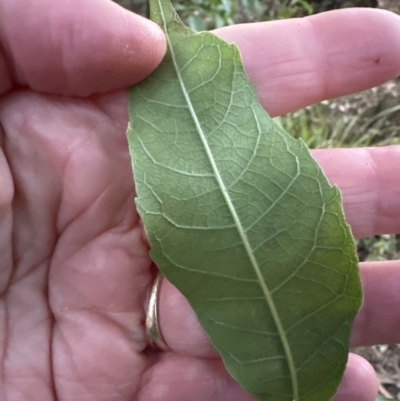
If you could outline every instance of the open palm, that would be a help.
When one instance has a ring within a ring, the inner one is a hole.
[[[168,282],[164,283],[161,299],[161,325],[172,352],[164,353],[149,349],[143,328],[146,304],[155,269],[148,256],[148,249],[134,204],[134,188],[125,134],[127,119],[127,88],[149,74],[161,60],[166,46],[162,33],[149,22],[123,10],[108,0],[28,1],[0,1],[2,56],[0,63],[0,116],[2,127],[0,139],[0,239],[1,258],[0,273],[1,305],[0,337],[1,373],[0,400],[167,401],[242,401],[251,400],[229,378],[183,298]],[[221,30],[220,35],[239,44],[251,79],[258,85],[261,102],[274,115],[293,110],[319,100],[361,90],[389,79],[400,71],[399,20],[389,13],[355,10],[322,15],[306,20],[234,27]],[[386,203],[385,210],[368,206],[378,204],[377,196],[371,201],[351,189],[373,190],[367,176],[379,170],[362,170],[365,160],[393,160],[389,167],[399,170],[399,148],[384,150],[325,151],[314,154],[331,179],[343,188],[348,218],[357,236],[399,231],[400,221],[391,217],[400,214],[390,181],[379,188]],[[349,366],[337,400],[367,401],[373,399],[376,384],[367,363],[355,356],[349,359]],[[399,327],[400,318],[387,317],[388,334],[381,328],[364,335],[365,327],[373,327],[373,312],[368,310],[368,301],[378,290],[374,287],[355,326],[353,340],[355,344],[394,340],[393,328]],[[375,267],[371,265],[363,280],[374,281]],[[388,277],[394,264],[383,267]]]

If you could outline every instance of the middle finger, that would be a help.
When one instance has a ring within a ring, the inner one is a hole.
[[[382,148],[348,149],[333,149],[313,151],[312,155],[320,164],[332,184],[336,184],[342,192],[346,216],[355,236],[359,238],[378,234],[400,232],[400,191],[397,178],[400,174],[400,146]],[[400,282],[400,269],[394,269],[392,263],[385,274],[380,265],[371,270],[362,269],[362,280],[364,285],[365,297],[364,305],[357,317],[354,326],[352,341],[354,345],[363,345],[377,343],[400,342],[400,330],[393,330],[393,327],[400,327],[400,318],[391,312],[400,301],[400,292],[395,284]],[[187,301],[169,282],[165,281],[161,289],[160,308],[160,325],[166,341],[174,351],[195,356],[212,357],[216,355]]]

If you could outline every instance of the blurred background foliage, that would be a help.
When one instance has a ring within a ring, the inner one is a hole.
[[[377,88],[347,97],[322,102],[274,119],[288,132],[296,138],[302,138],[309,148],[357,147],[400,144],[400,80],[394,80]],[[232,24],[302,17],[331,10],[350,7],[368,7],[381,8],[400,13],[400,0],[196,0],[171,0],[183,20],[195,30],[208,30]],[[357,246],[360,260],[400,259],[400,235],[383,235],[357,241]],[[148,0],[114,0],[119,4],[139,14],[149,17]]]
[[[286,18],[301,17],[330,10],[349,7],[379,7],[378,0],[267,0],[172,0],[172,2],[184,21],[195,30],[208,30],[237,23],[273,20]],[[135,12],[145,16],[149,15],[148,2],[144,0],[116,0],[121,5]]]

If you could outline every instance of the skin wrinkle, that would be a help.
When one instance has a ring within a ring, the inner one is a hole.
[[[376,189],[373,192],[373,196],[375,201],[373,204],[373,209],[371,214],[372,220],[370,224],[370,233],[380,233],[379,225],[379,221],[377,221],[377,216],[379,216],[379,210],[380,212],[379,203],[379,193],[381,193],[380,188],[380,183],[379,172],[380,170],[378,166],[375,162],[373,157],[373,153],[366,149],[366,158],[365,165],[369,166],[369,170],[371,175],[370,180],[373,184],[372,183],[371,187]]]
[[[359,200],[361,208],[359,208],[357,202],[351,201],[353,205],[354,210],[358,209],[365,212],[368,211],[366,214],[370,219],[364,219],[362,228],[365,233],[375,233],[376,222],[374,219],[375,214],[377,210],[377,205],[378,199],[376,182],[377,184],[377,176],[378,172],[369,164],[368,160],[372,160],[369,150],[360,149],[360,152],[367,161],[360,163],[363,165],[362,169],[364,170],[362,180],[373,184],[368,186],[369,190],[366,198],[365,194],[365,190],[361,190],[357,187],[355,188],[350,186],[348,190],[350,196],[354,199]],[[356,238],[360,238],[366,236],[355,231],[353,234]],[[372,200],[368,200],[367,198],[372,197]],[[367,206],[362,206],[364,202]],[[345,210],[347,209],[345,201]],[[367,168],[364,166],[370,166]]]
[[[50,294],[49,290],[51,259],[49,263],[49,268],[47,272],[46,285],[46,292],[45,290],[47,305],[47,309],[49,314],[50,324],[49,352],[49,356],[48,363],[50,375],[50,382],[51,390],[54,396],[54,401],[58,401],[58,398],[56,388],[56,382],[55,378],[53,361],[54,361],[53,349],[53,345],[54,329],[56,322],[56,318],[51,307],[50,300]]]
[[[86,65],[82,63],[81,58],[71,58],[71,54],[73,54],[75,48],[79,47],[81,43],[84,43],[86,48],[85,50],[89,52],[91,46],[96,46],[96,38],[93,38],[92,32],[88,31],[85,25],[85,17],[80,13],[76,18],[75,24],[65,24],[66,22],[65,18],[62,14],[54,27],[55,32],[60,29],[56,24],[64,24],[66,33],[63,38],[62,44],[58,46],[60,49],[61,70],[64,71],[63,80],[66,87],[76,88],[79,92],[79,88],[83,86],[83,82],[74,81],[72,78],[71,70],[76,71],[85,71]],[[113,35],[107,35],[110,40]],[[63,91],[61,89],[57,91]]]
[[[14,270],[11,276],[10,280],[10,284],[14,284],[28,276],[40,266],[46,264],[46,260],[50,258],[53,253],[56,242],[54,241],[49,241],[42,251],[37,257],[38,261],[31,261],[32,265],[28,268],[27,263],[31,260],[30,256],[27,261],[26,253],[31,254],[33,250],[32,247],[28,247],[28,250],[19,255],[14,253],[13,257],[14,261]],[[15,218],[14,220],[17,224],[14,224],[12,232],[13,234],[12,239],[13,243],[15,243],[20,239],[18,234],[20,231],[18,225],[19,225]],[[14,250],[16,247],[14,244],[13,248]]]
[[[78,301],[77,308],[80,310],[99,310],[98,306],[91,302],[89,297],[84,295],[83,289],[75,288],[76,293],[75,298],[80,299],[78,298],[84,297],[85,303],[91,306],[80,306]],[[119,316],[124,317],[127,312],[126,307],[115,310],[113,303],[109,303],[106,307],[102,307],[101,310],[110,314],[110,316],[114,316],[119,318]],[[128,316],[130,322],[132,322],[132,326],[143,326],[143,322],[145,314],[143,309],[139,311],[134,313],[133,319],[132,316]],[[97,272],[98,268],[93,271],[91,269],[87,269],[87,271],[79,271],[78,273],[81,275],[90,275]],[[59,306],[55,303],[53,306],[54,313],[59,314],[59,309],[63,314],[65,309],[61,308],[63,303]],[[136,332],[136,337],[141,339],[141,344],[145,342],[143,337],[144,333],[142,330],[139,337]],[[139,280],[140,276],[143,276],[143,273],[139,273],[134,275]],[[68,268],[69,263],[68,259],[63,263],[66,265],[65,268]],[[79,252],[77,254],[79,257]],[[77,293],[79,290],[79,294]]]
[[[48,37],[50,51],[44,52],[44,57],[48,64],[54,70],[58,71],[59,75],[59,83],[51,86],[50,91],[57,93],[61,91],[63,86],[68,86],[72,83],[68,79],[65,60],[67,51],[71,49],[65,49],[65,43],[69,42],[68,38],[71,36],[71,30],[74,29],[74,25],[66,23],[64,18],[64,20],[57,15],[58,13],[53,14],[53,7],[55,6],[50,5],[45,16],[45,21],[41,21],[40,26],[46,27],[46,31],[39,33],[44,37]],[[41,69],[35,68],[29,69],[22,69],[19,75],[19,84],[23,85],[27,85],[34,90],[40,90],[36,82],[38,82],[42,73]],[[35,21],[37,22],[31,22],[31,29],[34,30],[39,25],[39,21],[36,21],[34,17],[35,11],[32,3],[27,6],[27,12],[30,16],[29,21]],[[62,41],[60,41],[59,34],[60,29],[63,31]],[[20,53],[18,59],[21,59],[24,55]],[[38,48],[37,53],[43,49]],[[44,5],[39,3],[42,7]]]
[[[60,72],[60,81],[63,83],[60,85],[72,86],[72,82],[69,78],[68,69],[68,54],[71,50],[71,46],[66,45],[71,42],[74,36],[75,25],[65,24],[65,19],[61,18],[52,18],[49,14],[48,19],[49,31],[48,36],[51,40],[51,48],[53,49],[51,53],[52,57],[52,60],[57,59],[59,60],[58,68]],[[57,44],[57,32],[61,29],[63,29],[64,33],[61,44]],[[62,86],[58,88],[53,86],[53,92],[62,92]],[[34,85],[28,85],[33,89],[35,89]],[[28,84],[29,82],[28,78],[27,80]]]
[[[5,66],[0,69],[0,79],[3,85],[3,81],[9,80],[9,83],[3,89],[0,85],[0,89],[2,89],[1,94],[7,93],[7,90],[12,88],[16,81],[17,82],[15,73],[16,69],[15,63],[10,47],[7,34],[4,30],[6,24],[3,22],[0,26],[0,64]],[[0,16],[4,15],[4,2],[0,2]],[[6,73],[5,77],[2,73]]]
[[[307,84],[313,82],[312,87],[316,87],[321,88],[321,98],[325,98],[324,89],[326,93],[329,83],[324,74],[324,69],[326,69],[326,64],[321,57],[328,54],[324,50],[323,43],[319,40],[319,36],[315,32],[314,26],[311,20],[307,19],[302,19],[298,21],[298,25],[302,27],[300,36],[294,38],[297,43],[293,47],[295,48],[297,57],[296,59],[289,63],[286,62],[288,68],[284,68],[285,73],[282,81],[287,81],[286,87],[281,81],[281,77],[278,77],[279,87],[283,89],[289,96],[293,96],[293,85],[290,83],[294,80],[301,82],[302,90],[297,93],[295,91],[295,96],[300,96],[305,93],[310,92],[311,85]],[[313,57],[304,57],[304,44],[307,43],[307,52],[310,47],[313,50],[318,49]],[[292,68],[293,62],[301,65],[302,65],[302,74],[300,75],[295,73]],[[282,65],[279,65],[279,69],[282,69]],[[285,59],[289,58],[285,54]],[[292,77],[292,81],[287,79]],[[318,67],[323,66],[323,68]]]
[[[69,361],[75,366],[75,370],[79,372],[80,370],[78,361],[75,359],[78,358],[79,360],[79,353],[73,351],[76,347],[74,343],[74,347],[70,348],[72,352],[66,352],[65,354],[69,360],[65,362],[65,359],[58,361],[58,365],[68,365]],[[108,370],[106,365],[93,368],[96,370],[98,370],[99,374],[103,376],[106,375],[105,380],[108,381],[112,380],[112,377],[108,377],[112,375],[112,371]],[[73,313],[69,315],[70,317],[77,319],[72,319],[74,325],[80,325],[79,321],[83,318],[79,314]],[[122,326],[116,326],[115,329],[120,332],[125,336],[129,334],[125,330]],[[126,345],[123,348],[123,353],[129,353],[133,354],[131,349],[127,349]],[[63,323],[63,327],[67,327],[67,331],[70,331],[68,327],[68,322],[64,321]],[[105,319],[105,317],[100,314],[96,314],[98,319]],[[117,387],[121,388],[125,385],[131,385],[127,381],[125,384],[121,384]],[[85,388],[88,394],[91,392],[90,386]],[[104,386],[104,380],[98,384],[100,387]],[[139,353],[137,358],[144,358]],[[93,339],[94,343],[96,343],[96,339]],[[61,381],[65,380],[65,378],[62,378]],[[78,381],[75,385],[79,385]],[[141,372],[136,373],[139,375]],[[125,343],[129,344],[128,342]],[[68,337],[68,335],[65,336]],[[68,315],[67,319],[68,320]]]
[[[120,128],[121,132],[125,131],[128,124],[128,91],[124,90],[123,92],[124,96],[120,97],[121,91],[115,91],[110,93],[106,95],[93,95],[90,97],[96,109],[108,118],[108,122],[110,125],[110,127],[116,124]],[[128,143],[125,134],[121,139],[121,149],[128,150]],[[111,108],[109,104],[105,104],[105,101],[111,102],[118,107]],[[132,179],[133,182],[133,176]]]
[[[310,46],[313,48],[316,55],[317,62],[316,62],[312,72],[311,73],[314,80],[316,75],[318,78],[318,82],[317,86],[321,88],[320,91],[320,98],[325,100],[329,93],[329,84],[330,80],[328,78],[331,68],[329,61],[328,61],[330,57],[328,57],[329,53],[327,50],[323,41],[319,40],[319,36],[316,30],[312,19],[306,19],[305,22],[311,32],[311,37],[313,38],[313,42],[314,46]]]
[[[154,367],[161,361],[164,355],[147,347],[143,350],[146,358],[148,358],[149,362],[148,366],[143,369],[138,376],[140,378],[138,384],[137,388],[137,392],[133,401],[139,401],[144,400],[142,401],[147,401],[145,397],[142,396],[142,393],[146,393],[151,386],[154,379],[154,375],[155,371]]]
[[[387,176],[397,176],[400,172],[400,164],[393,165],[390,170],[386,169],[381,169],[377,167],[388,153],[388,148],[384,148],[375,153],[370,152],[371,160],[376,171],[377,193],[384,193],[393,192],[400,195],[400,191],[396,186],[388,185]],[[376,232],[385,234],[383,227],[386,227],[394,223],[397,215],[392,212],[394,206],[388,201],[389,197],[382,197],[381,202],[377,202],[377,207],[375,216],[383,216],[376,221]],[[395,233],[399,232],[399,226],[395,227],[388,233]],[[400,147],[396,147],[397,151],[397,156],[400,156]]]
[[[6,62],[9,66],[9,68],[13,83],[19,85],[23,80],[23,73],[18,63],[17,58],[9,39],[13,37],[13,35],[10,35],[9,29],[10,25],[13,26],[13,19],[9,18],[4,18],[7,13],[7,5],[4,1],[0,5],[1,9],[0,14],[3,18],[2,19],[2,24],[0,24],[1,40],[5,53]],[[8,6],[12,6],[12,4],[8,4]]]
[[[13,283],[8,290],[8,294],[10,294],[11,288],[19,285],[23,281],[30,278],[38,269],[41,265],[45,264],[47,267],[43,268],[43,272],[47,277],[49,270],[48,255],[45,255],[43,259],[30,267],[28,271],[25,270],[22,277],[18,277],[18,281]],[[51,323],[53,319],[51,314],[51,310],[49,306],[48,301],[46,307],[46,308],[50,314],[46,320],[47,320]],[[48,279],[42,280],[45,285],[42,289],[45,295],[48,289],[47,285]],[[51,358],[51,349],[49,346],[49,351],[47,352],[48,360],[47,364],[50,364]],[[43,297],[44,301],[48,300],[48,297]],[[50,249],[46,252],[52,253],[52,249]],[[7,295],[5,303],[8,304],[7,299],[9,298]],[[49,374],[50,380],[52,380],[53,376]],[[18,230],[15,230],[13,232],[17,234]],[[19,272],[16,268],[13,272]],[[51,327],[49,331],[51,334]],[[51,344],[51,341],[48,343]],[[22,254],[20,258],[22,258]],[[18,189],[17,192],[18,194]],[[15,262],[16,264],[16,259]]]
[[[94,235],[85,242],[83,242],[79,248],[76,248],[72,251],[70,248],[70,254],[78,253],[88,246],[92,244],[93,241],[96,241],[104,235],[109,234],[113,229],[117,229],[117,234],[123,233],[127,233],[134,228],[128,226],[131,224],[121,224],[122,221],[128,221],[131,218],[122,212],[120,215],[121,220],[121,221],[115,221],[111,221],[104,227]],[[58,231],[58,237],[62,237],[63,235],[67,235],[70,230],[74,231],[74,227],[85,214],[91,214],[90,211],[92,208],[96,208],[98,202],[102,202],[102,198],[105,193],[110,193],[110,188],[106,188],[102,193],[98,195],[94,201],[90,203],[88,203],[86,208],[82,210],[69,221],[66,226]],[[131,201],[131,194],[127,193],[125,201],[121,203],[125,206],[119,208],[123,210],[130,209],[129,204]],[[134,227],[138,225],[139,217],[137,213],[134,215],[134,219],[131,223]],[[65,261],[69,261],[66,258]]]
[[[12,256],[10,248],[9,250],[11,239],[11,228],[13,224],[11,209],[11,204],[14,194],[13,187],[4,154],[1,151],[0,155],[0,239],[0,251],[2,263],[2,267],[0,273],[0,296],[4,293],[11,279],[12,271]],[[3,158],[4,163],[1,162]]]
[[[67,219],[66,216],[63,216],[64,221],[62,224],[60,216],[57,220],[58,224],[57,224],[59,236],[67,232],[70,227],[72,226],[84,216],[91,213],[91,209],[96,208],[97,204],[102,202],[102,197],[106,194],[110,192],[110,188],[108,187],[103,189],[101,193],[95,194],[95,198],[86,203],[85,207],[82,209],[77,209],[77,213]],[[80,171],[79,170],[76,165],[70,165],[72,164],[76,164],[75,160],[73,163],[70,161],[75,155],[72,150],[69,154],[65,164],[63,179],[64,181],[68,181],[69,176],[74,175],[76,171]],[[73,198],[73,202],[70,200],[66,201],[66,192],[64,187],[63,195],[64,195],[60,202],[59,215],[64,215],[63,210],[67,208],[71,207],[71,203],[79,202]],[[103,227],[102,232],[107,231],[108,227]],[[84,161],[79,158],[79,164]],[[86,144],[79,143],[79,146]],[[74,197],[74,195],[69,195],[70,197]],[[111,220],[108,224],[112,224]]]
[[[16,275],[12,275],[10,278],[10,281],[8,285],[8,289],[9,289],[16,285],[19,285],[20,282],[23,281],[42,266],[48,266],[50,265],[50,260],[52,252],[51,250],[49,255],[45,255],[43,259],[32,265],[33,266],[29,268],[29,270],[24,271],[22,275],[16,277]],[[14,270],[18,270],[18,263],[16,263],[16,269]],[[49,268],[43,269],[48,272]]]
[[[79,153],[74,153],[74,148],[79,152],[79,148],[83,148],[89,144],[91,140],[89,137],[85,142],[78,142],[73,148],[69,149],[68,156],[64,163],[63,174],[62,179],[66,181],[71,175],[76,175],[75,171],[79,171],[79,166],[87,162],[84,158],[84,154]],[[89,209],[102,202],[101,198],[115,188],[106,187],[100,194],[96,194],[95,199],[90,201],[84,210],[79,210],[79,214],[70,217],[64,216],[63,219],[67,219],[64,223],[60,217],[57,221],[58,231],[60,235],[66,231],[70,225],[71,225],[85,213],[90,213]],[[64,189],[64,196],[62,197],[59,215],[64,215],[63,209],[71,206],[71,200],[65,201],[67,196]],[[126,199],[122,201],[121,205],[127,205],[131,194],[127,192]],[[95,148],[100,148],[101,153],[105,153],[102,149],[101,144],[97,144]],[[124,219],[128,219],[121,211],[120,218]],[[130,208],[119,206],[118,209],[125,210]],[[118,224],[118,222],[110,221],[109,224]],[[71,160],[72,156],[74,156],[74,160]],[[105,231],[109,228],[105,226]],[[105,157],[112,156],[112,155],[108,155]]]
[[[50,380],[51,383],[52,378],[44,379],[38,364],[47,362],[46,366],[49,366],[49,343],[46,342],[51,334],[48,315],[42,310],[42,306],[46,303],[43,294],[39,294],[35,302],[35,309],[31,304],[32,311],[25,310],[24,305],[27,305],[29,296],[32,292],[29,284],[35,277],[31,273],[20,286],[22,294],[20,296],[17,290],[13,290],[13,286],[8,290],[7,295],[4,299],[6,304],[13,305],[9,309],[9,338],[7,355],[4,359],[4,363],[6,376],[11,377],[4,382],[10,387],[15,381],[15,377],[22,378],[26,378],[34,382],[42,382],[46,383],[46,389]],[[28,337],[32,342],[32,346],[31,350],[27,351],[28,342],[22,343],[18,342],[18,337]],[[16,391],[10,390],[10,400],[14,400],[14,393],[19,392],[18,387]],[[35,374],[27,373],[29,368],[33,368]],[[23,319],[28,312],[30,319]],[[23,318],[18,321],[18,316]],[[47,389],[43,391],[47,394]],[[35,352],[38,352],[34,358]]]
[[[2,267],[0,287],[0,305],[2,318],[0,324],[0,343],[1,347],[0,356],[0,376],[2,383],[6,383],[6,376],[5,361],[9,344],[9,319],[8,306],[5,300],[6,291],[12,276],[12,262],[11,253],[4,249],[2,244],[0,249],[2,256]],[[0,158],[0,209],[2,212],[0,218],[0,223],[3,227],[6,218],[8,222],[5,233],[1,235],[1,241],[6,243],[4,248],[10,245],[11,238],[10,234],[12,225],[13,225],[11,211],[11,203],[14,196],[14,188],[11,175],[5,155],[1,149]],[[4,131],[1,126],[0,137],[0,143],[3,148],[4,142]],[[6,400],[7,398],[5,386],[1,386],[2,399]],[[5,257],[8,253],[8,258]]]
[[[13,86],[11,74],[8,65],[9,64],[6,60],[5,53],[2,42],[2,40],[0,40],[0,95],[4,94],[9,91],[12,87]],[[0,36],[1,38],[1,34],[0,32]]]
[[[58,236],[60,237],[65,234],[67,235],[71,228],[71,226],[74,231],[74,227],[79,220],[84,216],[91,213],[91,209],[96,208],[97,203],[101,203],[103,195],[110,192],[109,188],[105,188],[101,193],[97,195],[93,202],[88,203],[85,208],[81,209],[78,214],[74,215],[66,224],[63,228],[60,227],[58,231]],[[109,222],[108,226],[103,228],[97,232],[96,236],[91,236],[87,240],[87,242],[83,242],[80,247],[71,251],[71,254],[75,253],[79,253],[82,249],[89,245],[92,241],[97,239],[97,236],[100,236],[106,233],[110,229],[112,222]]]
[[[1,368],[0,376],[2,383],[6,383],[6,377],[5,360],[7,356],[7,352],[9,344],[9,317],[8,313],[7,304],[4,300],[4,296],[2,293],[1,298],[1,306],[3,311],[3,315],[2,324],[0,332],[1,350],[0,360]],[[6,386],[0,386],[0,390],[3,394],[3,399],[7,401],[6,392]]]

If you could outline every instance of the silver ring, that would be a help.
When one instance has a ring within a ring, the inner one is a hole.
[[[158,307],[159,297],[162,281],[164,276],[159,272],[153,285],[151,292],[147,310],[145,326],[146,330],[146,335],[150,346],[156,349],[163,351],[170,351],[171,349],[165,341],[162,335],[161,329],[159,324],[158,315],[159,312]]]

